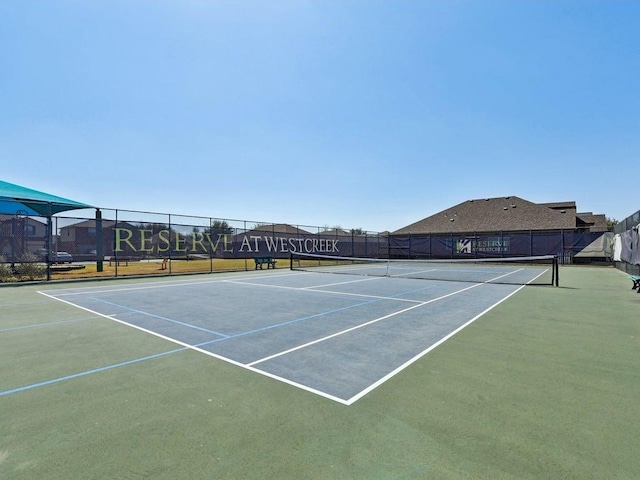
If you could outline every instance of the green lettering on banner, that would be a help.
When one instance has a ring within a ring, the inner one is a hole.
[[[207,253],[207,249],[205,245],[204,244],[204,234],[195,232],[192,237],[192,243],[191,248],[192,252],[197,252],[199,251],[197,247],[198,246],[202,247],[200,251],[203,253]],[[198,241],[198,236],[200,237]]]
[[[225,252],[233,252],[233,243],[231,239],[230,240],[230,235],[226,234],[219,234],[218,239],[218,241],[222,235],[224,247],[223,250]]]
[[[148,247],[145,246],[146,243],[150,243],[152,240],[153,231],[149,229],[139,229],[140,239],[140,251],[147,252],[153,252],[153,244]]]
[[[181,237],[180,233],[176,231],[175,234],[175,250],[178,251],[186,252],[187,250],[186,245],[185,247],[181,247],[182,244],[186,244],[186,240],[182,238]]]
[[[165,252],[169,250],[170,248],[170,241],[169,237],[170,233],[168,230],[161,230],[158,234],[158,252]],[[160,246],[162,242],[163,246]]]
[[[134,236],[134,230],[117,226],[114,230],[114,252],[122,252],[126,249],[133,252],[146,252],[150,253],[157,249],[157,253],[168,252],[172,247],[179,252],[186,252],[190,249],[194,252],[208,253],[208,248],[215,253],[220,247],[222,241],[222,250],[230,254],[234,251],[232,238],[227,234],[218,233],[215,242],[212,238],[210,233],[194,233],[190,240],[176,231],[174,236],[171,230],[160,230],[157,234],[157,245],[154,245],[154,234],[152,229],[136,229],[135,233],[139,236],[139,241]],[[244,238],[240,252],[247,248],[249,252],[253,251],[249,238]],[[251,236],[256,252],[258,247],[259,236]],[[272,239],[270,251],[277,251],[277,244]],[[139,244],[137,249],[134,243]]]
[[[233,249],[227,250],[228,242],[228,235],[219,233],[217,239],[214,243],[209,232],[202,234],[206,239],[210,247],[212,252],[216,252],[222,238],[224,246],[223,251],[228,252],[233,251]]]
[[[114,229],[115,235],[115,247],[114,252],[121,252],[125,250],[122,247],[121,242],[122,242],[129,246],[130,250],[137,251],[133,245],[130,240],[133,235],[133,233],[130,229],[117,227]],[[121,233],[126,231],[127,235],[122,239]]]

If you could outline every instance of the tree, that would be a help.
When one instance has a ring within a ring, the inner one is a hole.
[[[213,235],[222,234],[233,234],[233,228],[229,226],[227,222],[223,220],[214,220],[211,224],[211,226],[205,229],[205,233],[209,233]]]

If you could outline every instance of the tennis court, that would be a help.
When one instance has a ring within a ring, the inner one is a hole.
[[[525,270],[521,265],[447,265],[445,277],[463,279],[457,282],[413,278],[428,273],[432,275],[443,268],[416,262],[405,262],[391,274],[376,276],[381,266],[360,260],[357,264],[326,266],[312,273],[282,270],[270,275],[258,274],[194,280],[184,279],[125,286],[82,287],[40,292],[45,295],[256,372],[345,404],[351,404],[520,289],[520,283],[531,283],[548,271],[548,266]],[[517,281],[516,285],[499,284],[507,278]]]
[[[287,269],[156,278],[38,284],[0,287],[0,477],[7,480],[81,478],[367,479],[380,478],[442,479],[639,478],[637,453],[639,300],[626,274],[607,267],[561,267],[560,286],[524,286],[491,282],[492,276],[477,282],[362,275],[328,273],[326,264],[315,273]],[[530,281],[540,280],[531,267]]]

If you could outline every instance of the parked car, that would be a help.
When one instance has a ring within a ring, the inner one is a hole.
[[[50,263],[72,263],[73,259],[72,255],[67,252],[63,251],[52,251],[50,255]],[[35,253],[42,261],[46,261],[47,255],[47,249],[38,249]]]
[[[56,252],[52,252],[52,258],[54,263],[72,263],[73,259],[72,255],[67,252],[63,251],[58,251]]]

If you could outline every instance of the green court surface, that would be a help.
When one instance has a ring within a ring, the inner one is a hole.
[[[37,292],[101,286],[133,286],[163,279],[90,281],[0,287],[0,479],[563,479],[640,479],[638,420],[640,416],[640,295],[632,290],[628,275],[609,267],[561,267],[560,286],[528,286],[516,292],[463,329],[349,406],[132,327]],[[207,279],[243,279],[252,273],[202,275]],[[281,273],[264,272],[264,278]]]

